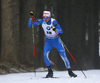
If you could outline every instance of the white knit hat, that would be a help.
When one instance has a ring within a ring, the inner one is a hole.
[[[46,17],[44,16],[49,17],[51,16],[51,12],[49,11],[44,11],[43,13],[43,17]]]

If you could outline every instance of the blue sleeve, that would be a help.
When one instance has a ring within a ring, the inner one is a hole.
[[[36,26],[41,25],[42,27],[43,19],[40,19],[35,22],[33,22],[33,25]]]
[[[30,18],[28,23],[28,27],[32,27],[32,18]]]
[[[28,27],[32,27],[32,23],[33,23],[33,25],[34,27],[40,25],[42,25],[43,21],[43,19],[39,19],[38,21],[34,22],[32,22],[32,17],[31,19],[30,17],[28,24]]]
[[[59,29],[59,33],[63,33],[63,31],[61,27],[56,20],[53,21],[53,25],[58,31]]]

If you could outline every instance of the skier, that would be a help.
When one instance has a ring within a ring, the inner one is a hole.
[[[63,60],[68,71],[69,76],[72,77],[77,77],[77,75],[72,72],[68,58],[66,56],[65,50],[63,45],[60,39],[58,38],[60,37],[59,34],[62,33],[63,33],[63,31],[61,27],[55,19],[51,18],[51,12],[47,10],[43,12],[43,19],[41,19],[35,22],[32,22],[32,18],[30,18],[28,23],[28,27],[32,27],[32,23],[34,27],[40,25],[41,25],[44,31],[46,38],[46,42],[44,47],[44,51],[43,56],[44,54],[44,60],[46,65],[48,69],[48,74],[46,75],[47,79],[49,77],[53,77],[53,72],[50,64],[49,57],[48,58],[49,54],[49,53],[53,47],[55,47],[59,53],[62,59]],[[31,17],[33,14],[32,10],[30,13]]]

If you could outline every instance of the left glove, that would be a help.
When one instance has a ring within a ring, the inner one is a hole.
[[[51,28],[53,29],[51,30],[56,31],[56,28],[54,27]]]
[[[55,28],[56,27],[52,27],[52,29],[54,32],[55,30],[57,34],[60,33],[60,30]]]

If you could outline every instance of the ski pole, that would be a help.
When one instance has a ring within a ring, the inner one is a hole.
[[[86,79],[87,77],[83,71],[80,66],[76,61],[75,59],[70,52],[64,43],[61,39],[60,36],[59,38],[63,44],[65,48],[72,58],[79,68],[85,77]]]
[[[33,18],[34,12],[32,10],[30,13],[32,20],[32,31],[33,43],[33,50],[34,62],[34,69],[35,75],[36,77],[36,73],[35,62],[35,48],[34,35],[34,31]]]

